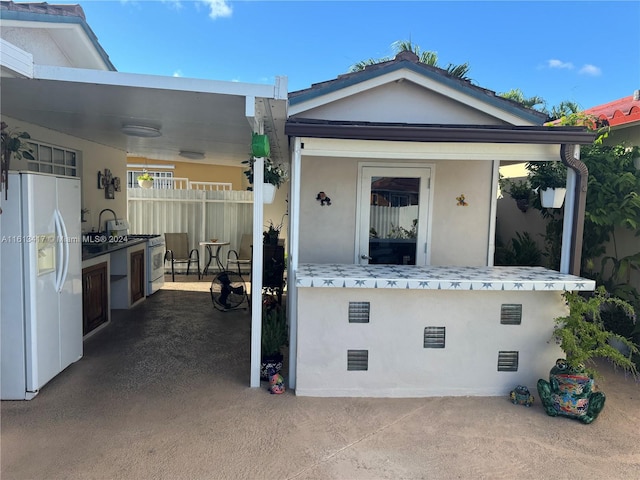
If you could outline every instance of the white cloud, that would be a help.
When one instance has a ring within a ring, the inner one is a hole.
[[[168,3],[170,6],[171,7],[177,10],[181,10],[183,7],[183,6],[180,0],[161,0],[163,4],[164,3]]]
[[[590,64],[586,64],[580,69],[579,74],[581,74],[591,76],[598,76],[602,73],[600,68],[596,66]]]
[[[183,75],[182,71],[178,69],[179,70],[174,71],[173,76],[174,77],[183,77]]]
[[[556,59],[549,59],[547,65],[549,68],[568,69],[573,69],[574,67],[572,63],[570,62],[564,62],[560,60]]]
[[[209,16],[213,19],[220,17],[230,17],[232,13],[232,8],[227,2],[227,0],[201,0],[210,7],[210,11]]]

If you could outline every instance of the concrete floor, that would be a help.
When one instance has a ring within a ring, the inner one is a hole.
[[[587,426],[573,420],[547,417],[537,399],[532,408],[512,405],[506,397],[399,399],[302,398],[289,391],[283,395],[270,395],[265,388],[249,389],[250,315],[242,310],[224,313],[213,310],[206,282],[185,284],[184,279],[163,289],[132,310],[115,312],[111,326],[85,342],[84,357],[46,385],[35,399],[29,402],[1,402],[1,479],[399,479],[472,479],[585,478],[640,479],[640,385],[603,365],[601,387],[607,393],[607,405],[597,421]]]

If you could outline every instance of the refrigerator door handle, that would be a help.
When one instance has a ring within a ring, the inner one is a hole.
[[[65,222],[60,212],[56,208],[56,213],[60,230],[61,231],[58,240],[62,243],[62,247],[64,262],[60,264],[63,266],[59,280],[59,283],[57,287],[58,292],[61,292],[62,290],[68,274],[69,264],[69,246],[67,234],[68,234]]]
[[[61,283],[63,259],[64,253],[61,248],[57,248],[57,254],[58,258],[57,265],[55,273],[55,288],[57,292],[61,292]],[[60,237],[62,233],[62,229],[60,223],[60,215],[57,209],[54,212],[55,234],[56,238],[53,240],[57,243],[57,241]]]

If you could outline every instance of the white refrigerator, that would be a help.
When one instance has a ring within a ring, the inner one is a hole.
[[[72,363],[80,359],[83,351],[82,337],[81,179],[25,172],[9,172],[8,190],[0,193],[0,310],[0,399],[5,400],[31,400],[45,384]]]

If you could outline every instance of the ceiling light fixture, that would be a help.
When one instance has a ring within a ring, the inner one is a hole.
[[[146,138],[158,137],[162,135],[162,134],[158,128],[154,127],[139,125],[130,124],[126,124],[121,127],[121,132],[129,136],[141,137]]]
[[[196,160],[202,159],[205,157],[204,153],[200,152],[192,151],[185,151],[181,150],[179,153],[180,156],[186,158]]]

